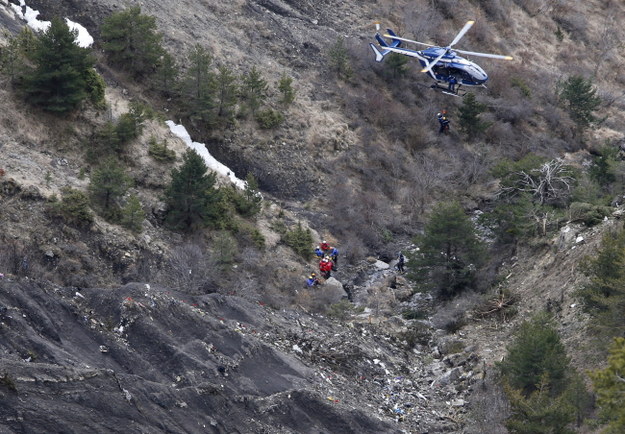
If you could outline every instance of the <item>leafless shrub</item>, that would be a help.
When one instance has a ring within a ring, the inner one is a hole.
[[[397,198],[400,200],[403,213],[408,215],[414,218],[422,215],[433,198],[435,192],[443,181],[444,175],[440,174],[441,167],[438,163],[435,158],[422,154],[417,154],[413,160],[409,162],[408,169],[407,187],[403,190],[403,194]]]
[[[507,20],[509,17],[508,11],[504,8],[500,0],[482,0],[479,4],[484,11],[488,17],[496,21],[500,21]]]
[[[496,318],[499,320],[504,322],[511,318],[516,312],[515,304],[518,300],[518,297],[505,290],[499,289],[496,295],[487,298],[483,304],[477,307],[476,312],[481,318]]]
[[[502,387],[497,383],[495,369],[483,366],[482,371],[478,373],[476,380],[479,386],[475,388],[475,392],[471,394],[469,408],[468,424],[465,429],[467,434],[498,433],[503,433],[508,432],[504,424],[510,413],[509,404]]]
[[[504,122],[497,122],[492,125],[485,133],[486,140],[491,143],[498,144],[508,144],[513,143],[521,139],[518,135],[517,131],[515,131],[510,123]]]
[[[572,120],[560,108],[553,107],[552,109],[543,111],[543,116],[547,124],[548,129],[551,134],[559,137],[563,140],[570,143],[575,141],[574,132],[576,127]]]
[[[587,42],[588,40],[588,26],[586,17],[574,10],[570,10],[554,16],[554,21],[564,30],[569,34],[572,40],[576,41]]]
[[[433,0],[432,5],[440,12],[444,19],[453,19],[456,11],[460,10],[461,7],[458,0]]]
[[[529,15],[532,17],[536,16],[536,15],[544,13],[549,7],[550,0],[513,0],[515,4],[516,4]]]
[[[352,233],[348,233],[346,238],[344,238],[340,248],[341,254],[340,260],[347,264],[352,264],[366,256],[367,256],[368,250],[360,238],[356,234]]]
[[[506,103],[502,101],[495,108],[494,112],[498,120],[499,121],[506,122],[515,125],[517,125],[531,118],[534,113],[534,109],[531,103],[525,99],[519,99],[518,97],[512,99],[513,103]]]
[[[29,246],[21,242],[13,240],[8,240],[5,238],[0,243],[0,272],[11,274],[18,277],[25,277],[39,274],[40,268],[37,262],[38,256],[37,250],[33,246]]]
[[[442,18],[438,10],[434,8],[409,8],[402,17],[408,37],[424,42],[433,41],[432,37],[435,37],[440,25]]]
[[[448,302],[444,308],[438,310],[435,315],[431,318],[433,324],[435,328],[444,330],[450,333],[454,333],[463,327],[466,323],[468,319],[467,313],[473,310],[482,300],[482,296],[474,292],[466,292]]]
[[[195,243],[186,243],[173,248],[165,265],[165,273],[163,277],[167,283],[175,289],[192,294],[214,292],[215,288],[215,284],[221,274],[216,261],[205,247]]]

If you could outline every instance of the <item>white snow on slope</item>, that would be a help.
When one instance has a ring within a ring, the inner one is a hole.
[[[18,5],[10,3],[11,7],[17,15],[19,17],[27,22],[27,25],[35,31],[46,31],[50,25],[50,21],[43,21],[38,19],[39,11],[34,10],[25,4],[25,0],[20,0],[20,4]],[[76,30],[78,33],[75,41],[77,45],[84,48],[89,47],[93,44],[94,40],[85,27],[66,18],[66,22],[71,30]]]
[[[165,121],[172,133],[182,139],[190,148],[195,150],[204,160],[208,168],[223,176],[228,177],[238,188],[245,189],[246,182],[238,178],[234,175],[233,171],[223,164],[215,159],[208,151],[205,145],[202,143],[192,141],[192,140],[188,132],[184,126],[180,124],[175,124],[172,120]]]

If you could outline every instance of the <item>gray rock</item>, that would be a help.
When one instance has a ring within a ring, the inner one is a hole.
[[[324,284],[319,286],[319,291],[322,295],[324,300],[329,304],[333,304],[338,302],[347,297],[347,293],[344,289],[343,284],[334,277],[331,277],[325,281]]]
[[[380,260],[377,260],[374,264],[375,267],[379,270],[386,270],[390,268],[390,265],[387,263]]]

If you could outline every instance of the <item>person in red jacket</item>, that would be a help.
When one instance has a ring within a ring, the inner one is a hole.
[[[328,279],[331,275],[333,264],[331,260],[327,258],[325,258],[320,261],[319,266],[320,271],[322,275],[325,279]]]
[[[330,246],[327,242],[327,241],[324,240],[320,243],[319,248],[325,253],[329,252]]]

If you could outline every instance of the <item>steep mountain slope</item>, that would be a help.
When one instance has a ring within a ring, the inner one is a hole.
[[[512,329],[535,311],[551,308],[577,367],[590,369],[599,363],[585,347],[585,320],[572,294],[581,277],[575,265],[596,246],[609,221],[590,231],[580,225],[544,241],[544,248],[520,248],[493,266],[518,296],[518,316],[504,323],[474,314],[456,335],[443,332],[445,321],[464,308],[462,299],[439,307],[432,321],[402,319],[400,311],[430,309],[432,300],[411,292],[410,284],[370,256],[388,260],[409,235],[418,231],[431,202],[455,195],[469,208],[477,208],[497,190],[486,170],[501,157],[520,157],[529,151],[583,165],[588,153],[608,139],[622,141],[622,55],[616,50],[625,5],[616,1],[405,1],[357,2],[254,0],[232,1],[141,1],[142,12],[156,16],[166,47],[182,61],[185,51],[196,42],[208,47],[216,59],[243,73],[254,65],[274,84],[284,72],[293,77],[299,94],[282,127],[267,132],[242,119],[235,128],[210,133],[190,124],[191,133],[241,176],[254,172],[269,203],[257,221],[268,243],[265,251],[244,250],[235,265],[206,295],[190,294],[169,276],[177,249],[198,239],[213,247],[216,241],[209,233],[191,240],[162,228],[160,197],[171,167],[154,161],[146,154],[149,137],[165,140],[179,157],[186,149],[161,122],[151,121],[127,156],[146,215],[143,232],[136,236],[99,218],[88,231],[51,220],[46,212],[48,199],[68,186],[85,190],[89,167],[82,155],[95,127],[127,110],[129,99],[152,101],[145,87],[103,64],[98,66],[107,79],[108,114],[87,110],[61,120],[29,109],[7,86],[0,89],[0,200],[0,264],[7,277],[0,282],[0,421],[15,432],[112,432],[506,432],[501,423],[507,413],[505,401],[493,406],[492,364],[502,358]],[[431,92],[415,65],[405,77],[392,77],[383,65],[375,65],[367,45],[376,19],[410,37],[444,43],[468,18],[478,18],[462,49],[511,53],[517,59],[510,65],[482,61],[491,75],[490,88],[476,91],[490,109],[484,116],[495,124],[479,143],[466,142],[461,135],[437,137],[434,115],[443,105],[453,112],[461,103]],[[337,241],[345,255],[337,278],[350,287],[356,304],[368,310],[344,323],[312,313],[335,301],[337,295],[301,290],[302,277],[316,264],[297,258],[280,240],[276,224],[301,222],[317,237]],[[573,124],[555,102],[554,83],[570,73],[593,75],[608,119],[582,139],[573,134]],[[86,26],[97,39],[101,20],[123,6],[117,1],[97,0],[48,2],[35,0],[27,4],[41,11],[43,19],[64,15]],[[339,36],[345,37],[356,76],[349,82],[339,81],[329,67],[327,53]],[[14,32],[20,23],[0,13],[0,22]],[[283,261],[278,273],[270,267],[276,257]],[[177,109],[156,98],[170,114]],[[519,81],[529,89],[530,98],[520,91]],[[416,323],[424,334],[409,335]],[[577,243],[571,234],[581,234],[586,243]]]

